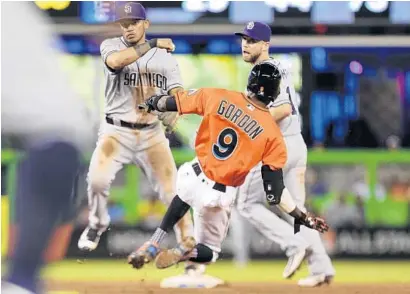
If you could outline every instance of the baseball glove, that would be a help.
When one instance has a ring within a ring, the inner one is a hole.
[[[161,112],[157,114],[160,121],[161,121],[166,128],[166,132],[169,133],[173,132],[175,128],[178,117],[179,117],[177,112]]]

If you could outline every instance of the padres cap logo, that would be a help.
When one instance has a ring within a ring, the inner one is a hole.
[[[247,29],[251,30],[251,28],[252,30],[254,26],[254,22],[249,22],[247,26]]]
[[[132,8],[131,5],[127,4],[126,4],[124,8],[124,12],[128,14],[130,14],[132,12]]]

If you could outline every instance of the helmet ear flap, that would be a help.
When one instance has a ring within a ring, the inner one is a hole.
[[[247,86],[247,90],[252,93],[255,94],[259,93],[258,92],[258,85],[259,84],[254,83],[250,84]]]
[[[258,91],[258,95],[264,96],[264,92],[265,92],[264,86],[260,86]]]

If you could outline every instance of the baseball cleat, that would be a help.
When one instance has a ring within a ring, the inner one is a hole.
[[[133,268],[139,269],[143,267],[144,265],[145,264],[151,262],[157,255],[160,250],[159,246],[156,244],[152,242],[148,241],[149,242],[146,242],[139,248],[128,256],[128,264],[131,264]]]
[[[98,246],[101,235],[105,232],[106,229],[94,229],[88,226],[83,232],[78,241],[78,248],[83,251],[87,251],[87,252],[95,250]]]
[[[320,275],[312,275],[305,278],[301,279],[298,281],[298,285],[302,287],[316,287],[324,285],[328,285],[332,282],[333,278],[333,276],[322,274],[318,274]]]
[[[192,237],[186,237],[174,248],[161,251],[156,258],[155,262],[157,269],[164,269],[174,265],[182,261],[183,257],[188,254],[193,250],[196,245],[195,239]]]
[[[287,279],[291,278],[300,267],[306,255],[306,249],[305,251],[304,249],[297,252],[289,257],[288,260],[287,264],[283,272],[283,278]]]

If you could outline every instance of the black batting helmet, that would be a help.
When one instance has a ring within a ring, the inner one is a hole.
[[[280,93],[280,88],[281,74],[278,68],[274,65],[270,63],[266,62],[265,63],[261,63],[254,66],[248,78],[248,83],[247,88],[248,92],[253,93],[256,97],[260,101],[267,105],[275,100]]]

